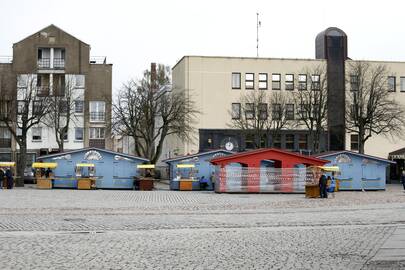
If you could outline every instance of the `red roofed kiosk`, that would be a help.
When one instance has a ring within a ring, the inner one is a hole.
[[[305,182],[314,180],[312,175],[306,168],[310,166],[322,166],[330,161],[299,154],[272,148],[265,148],[256,150],[238,153],[222,157],[212,159],[211,163],[218,166],[216,176],[217,181],[215,190],[218,192],[243,192],[248,193],[271,192],[283,192],[287,193],[296,192],[303,193],[305,190]]]

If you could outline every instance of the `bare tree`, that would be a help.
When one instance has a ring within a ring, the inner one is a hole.
[[[264,91],[253,91],[241,96],[239,103],[235,103],[236,107],[231,110],[230,112],[232,120],[230,127],[240,130],[245,136],[254,136],[253,144],[254,148],[274,146],[274,139],[280,134],[282,129],[287,127],[293,119],[287,110],[287,99],[284,93],[278,92],[268,94]],[[273,137],[269,146],[268,139],[269,135]]]
[[[398,136],[402,134],[405,121],[404,109],[389,93],[395,87],[394,83],[390,84],[388,80],[388,70],[386,66],[381,64],[375,65],[366,62],[358,61],[351,63],[349,71],[350,91],[347,92],[346,111],[347,130],[358,135],[359,139],[359,152],[364,154],[364,148],[366,141],[374,135]]]
[[[74,112],[75,108],[75,103],[78,98],[80,98],[80,91],[75,86],[75,82],[74,75],[66,75],[64,80],[55,80],[55,83],[53,87],[53,92],[49,99],[49,112],[44,119],[44,123],[53,130],[57,144],[58,144],[59,152],[64,152],[64,142],[71,123],[74,123],[76,119]]]
[[[43,89],[37,85],[37,77],[34,75],[19,75],[18,78],[16,98],[11,99],[4,95],[0,95],[0,104],[8,104],[7,113],[1,113],[0,122],[4,124],[10,132],[17,143],[19,147],[19,159],[17,165],[17,173],[20,178],[19,181],[22,181],[26,165],[27,143],[27,135],[29,130],[33,127],[41,123],[42,119],[49,113],[49,99],[47,95],[42,95]]]
[[[309,134],[310,148],[313,152],[317,153],[321,151],[321,147],[320,142],[322,134],[324,133],[327,127],[327,74],[325,69],[322,65],[311,69],[308,69],[300,73],[297,79],[298,91],[294,92],[294,102],[297,109],[297,114],[299,118],[299,123],[307,129]]]
[[[164,140],[170,135],[176,135],[182,139],[187,140],[191,139],[190,134],[193,129],[194,118],[198,112],[194,107],[194,102],[186,98],[184,92],[180,89],[171,89],[169,69],[163,65],[158,65],[157,72],[145,71],[143,78],[138,81],[132,80],[122,86],[119,92],[116,100],[113,106],[113,127],[115,132],[120,135],[130,136],[134,139],[135,145],[135,153],[140,156],[147,158],[153,163],[157,162],[161,154]]]

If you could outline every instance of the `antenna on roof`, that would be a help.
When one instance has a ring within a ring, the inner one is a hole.
[[[257,47],[256,45],[257,53],[257,57],[259,57],[259,27],[261,27],[261,21],[259,21],[259,13],[256,13],[257,17],[257,41],[256,39],[257,43]]]

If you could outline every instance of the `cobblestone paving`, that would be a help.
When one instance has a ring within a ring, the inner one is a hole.
[[[405,195],[398,186],[392,186],[385,192],[341,192],[336,194],[336,198],[325,200],[305,199],[302,194],[215,194],[208,192],[180,192],[160,191],[150,192],[116,191],[39,190],[31,189],[0,190],[0,269],[381,269],[401,269],[405,262],[385,263],[387,262],[367,263],[399,224],[405,224]]]

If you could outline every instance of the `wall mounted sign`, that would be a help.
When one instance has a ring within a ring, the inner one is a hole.
[[[89,150],[91,151],[86,152],[84,156],[84,159],[87,160],[102,160],[103,158],[101,154],[97,151],[93,150]]]
[[[336,156],[335,161],[335,163],[341,164],[342,163],[352,163],[352,161],[350,157],[348,155],[344,154],[338,154],[340,155]]]

